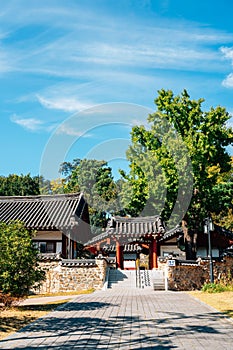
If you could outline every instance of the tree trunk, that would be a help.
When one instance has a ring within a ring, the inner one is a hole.
[[[185,246],[186,258],[188,260],[196,260],[197,244],[197,233],[191,232],[192,231],[188,229],[187,221],[184,219],[182,222],[182,227],[184,235]]]

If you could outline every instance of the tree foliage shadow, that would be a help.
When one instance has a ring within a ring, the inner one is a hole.
[[[221,315],[220,313],[196,314],[195,317],[179,312],[173,312],[161,311],[153,318],[145,319],[141,316],[112,315],[105,319],[101,317],[103,309],[118,305],[114,304],[101,302],[89,302],[85,303],[71,302],[60,307],[53,313],[49,314],[18,332],[17,337],[12,337],[0,343],[0,347],[17,339],[26,344],[13,348],[16,350],[25,349],[23,350],[36,349],[40,343],[40,349],[62,350],[75,349],[112,349],[119,348],[119,343],[122,349],[126,348],[130,345],[134,349],[173,349],[178,348],[176,341],[177,336],[185,337],[197,334],[201,337],[209,334],[214,335],[219,333],[218,329],[214,325],[214,321]],[[28,337],[29,333],[33,344],[26,345]],[[88,311],[95,311],[94,316],[88,315]],[[75,312],[81,311],[79,318]]]

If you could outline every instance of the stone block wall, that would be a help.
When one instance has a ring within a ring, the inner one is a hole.
[[[46,278],[40,287],[34,292],[39,293],[48,293],[65,292],[69,292],[83,290],[93,289],[97,290],[102,288],[105,281],[107,268],[107,262],[103,259],[95,259],[94,262],[74,260],[71,261],[67,260],[58,260],[54,261],[46,260],[40,262],[40,266],[45,270],[46,274]]]
[[[168,270],[168,289],[171,290],[181,291],[194,290],[199,290],[208,279],[209,277],[209,273],[208,269],[201,266],[195,265],[197,266],[183,266],[169,267]]]
[[[199,264],[193,264],[189,263],[180,265],[176,262],[176,266],[167,266],[167,263],[161,264],[160,262],[160,268],[167,268],[168,286],[168,290],[185,291],[196,290],[200,290],[205,283],[210,283],[210,276],[209,261],[200,261]],[[216,261],[213,263],[214,281],[216,283],[228,284],[233,283],[233,257],[225,257],[223,261]]]

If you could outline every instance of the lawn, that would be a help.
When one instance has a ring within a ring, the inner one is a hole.
[[[220,311],[226,315],[231,316],[229,317],[233,318],[233,291],[227,291],[219,293],[210,293],[198,291],[189,292],[189,295],[190,294],[196,298]]]

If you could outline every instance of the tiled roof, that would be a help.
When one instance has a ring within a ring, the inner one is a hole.
[[[179,234],[183,234],[183,232],[182,227],[178,225],[174,228],[166,232],[159,240],[160,242],[165,241],[174,237],[178,235]]]
[[[141,246],[138,244],[124,244],[123,247],[123,252],[138,252],[142,250]],[[103,251],[110,252],[116,252],[116,245],[112,244],[113,245],[106,245],[102,247]]]
[[[162,221],[160,217],[161,216],[154,216],[140,217],[132,218],[116,216],[114,217],[113,217],[110,223],[110,227],[111,233],[124,235],[128,235],[133,234],[139,236],[143,236],[149,234],[153,234],[162,233],[166,232]]]
[[[103,241],[107,238],[114,238],[112,237],[121,238],[130,238],[139,239],[142,237],[159,234],[163,234],[165,232],[165,228],[160,216],[155,216],[139,217],[133,218],[116,216],[111,219],[107,228],[105,232],[99,235],[94,237],[84,245],[89,246],[93,244]]]
[[[9,197],[0,196],[0,222],[8,222],[12,220],[18,220],[24,222],[26,227],[32,229],[60,229],[70,227],[82,216],[86,203],[82,194],[78,193],[74,194],[51,195],[31,196],[19,196]]]

